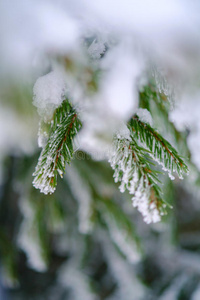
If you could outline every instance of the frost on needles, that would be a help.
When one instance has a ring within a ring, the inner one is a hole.
[[[174,179],[173,172],[176,172],[181,180],[183,177],[183,173],[188,173],[188,169],[182,158],[178,154],[168,141],[163,138],[149,123],[150,121],[149,115],[146,110],[139,109],[137,114],[134,115],[128,123],[128,129],[129,135],[124,135],[116,134],[114,138],[111,153],[109,156],[109,161],[114,171],[114,178],[115,182],[120,182],[119,190],[123,193],[126,189],[132,197],[133,204],[143,216],[146,223],[156,222],[160,221],[162,215],[166,214],[166,204],[162,197],[162,191],[160,186],[159,175],[160,173],[156,168],[155,162],[161,165],[163,170],[168,172],[169,178]],[[55,192],[58,174],[62,177],[65,170],[65,165],[71,161],[73,154],[73,139],[81,127],[81,123],[77,116],[76,112],[66,99],[60,107],[55,110],[53,117],[49,125],[49,137],[40,155],[36,169],[33,175],[35,176],[33,183],[34,187],[46,194]],[[145,115],[149,116],[145,121]]]
[[[117,134],[114,141],[114,150],[111,155],[109,160],[112,168],[114,169],[114,176],[115,182],[120,182],[119,188],[121,192],[128,190],[129,194],[133,195],[132,198],[133,206],[139,210],[143,216],[146,223],[157,222],[161,220],[161,216],[166,213],[166,204],[162,197],[162,192],[160,186],[161,183],[158,178],[160,172],[155,169],[154,161],[161,165],[163,170],[168,172],[170,179],[175,179],[171,172],[176,172],[181,180],[183,177],[183,173],[188,173],[188,168],[182,159],[168,141],[167,141],[155,130],[151,127],[149,123],[139,119],[138,115],[135,115],[130,121],[128,125],[130,132],[130,138],[125,138]]]
[[[119,188],[122,193],[127,189],[132,196],[133,206],[138,208],[138,209],[142,214],[146,223],[156,222],[160,221],[160,215],[164,214],[165,203],[164,206],[161,196],[161,191],[158,185],[157,171],[154,171],[151,167],[150,163],[145,156],[147,156],[147,151],[143,148],[137,145],[133,138],[129,139],[122,138],[118,136],[115,140],[114,144],[114,150],[109,160],[112,168],[114,169],[114,176],[115,182],[120,182]]]
[[[183,179],[183,173],[188,174],[188,168],[187,166],[177,152],[175,148],[154,129],[149,125],[151,124],[146,123],[140,119],[136,114],[129,122],[129,127],[131,134],[131,136],[138,140],[141,144],[149,150],[149,154],[157,163],[161,165],[163,170],[168,172],[169,178],[173,180],[176,178],[172,175],[173,171],[177,173],[180,179]]]
[[[160,105],[162,105],[161,94],[156,91],[156,87],[150,85],[143,90],[149,92],[141,94],[140,104],[142,107],[134,111],[132,117],[124,122],[115,119],[111,112],[109,116],[109,121],[119,124],[124,124],[126,129],[124,134],[120,126],[121,134],[117,134],[113,129],[113,141],[108,144],[110,148],[109,161],[114,171],[114,178],[115,182],[120,182],[119,190],[123,193],[126,189],[132,197],[133,206],[137,208],[143,216],[146,223],[156,222],[160,221],[162,215],[166,214],[166,204],[163,198],[158,164],[161,165],[162,170],[167,172],[170,178],[174,179],[175,172],[181,180],[184,173],[188,174],[188,168],[185,163],[176,150],[167,140],[152,127],[153,123],[151,115],[150,100],[152,100],[158,107],[161,113]],[[87,104],[80,112],[80,120],[72,104],[66,98],[63,102],[64,92],[66,95],[66,86],[63,74],[53,72],[39,79],[34,87],[35,97],[35,103],[43,120],[40,122],[39,137],[40,144],[43,148],[38,161],[34,174],[33,186],[45,194],[52,194],[56,188],[58,175],[62,178],[65,171],[66,164],[69,164],[73,156],[73,140],[81,127],[81,123],[83,121],[84,130],[92,132],[91,139],[95,137],[98,141],[97,133],[102,138],[104,134],[103,130],[110,130],[106,126],[104,115],[102,116],[102,106],[95,107],[95,98],[92,98],[94,107],[91,105],[89,110],[93,123],[89,120]],[[95,125],[96,123],[103,128],[101,134],[95,132]],[[100,110],[101,121],[99,123],[96,112]],[[49,107],[51,114],[47,114],[48,118],[45,117]],[[165,114],[168,116],[168,110],[164,109]],[[52,84],[52,76],[56,84]],[[79,112],[80,110],[78,104],[76,106]],[[43,85],[45,89],[45,94],[43,91]],[[47,85],[50,88],[46,90]],[[44,103],[40,104],[44,99]]]
[[[34,173],[33,174],[34,177],[33,184],[35,188],[40,189],[41,192],[45,194],[50,194],[54,192],[56,188],[57,183],[57,179],[58,173],[62,177],[65,170],[66,163],[69,164],[73,155],[73,139],[79,130],[81,126],[80,122],[75,111],[67,100],[65,100],[60,107],[56,109],[54,113],[53,118],[50,123],[49,136],[48,140],[41,153]]]

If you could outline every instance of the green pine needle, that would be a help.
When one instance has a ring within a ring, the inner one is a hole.
[[[127,189],[132,196],[133,206],[137,207],[139,211],[143,214],[144,220],[148,223],[152,222],[156,222],[160,220],[160,215],[166,214],[165,208],[166,204],[162,198],[162,193],[159,185],[160,181],[159,182],[158,176],[159,172],[152,167],[153,165],[148,157],[149,151],[142,147],[137,144],[132,136],[130,140],[123,138],[116,138],[115,143],[115,150],[113,155],[110,159],[111,167],[115,170],[114,174],[115,182],[121,182],[119,188],[122,193]]]
[[[50,124],[50,132],[48,140],[46,145],[43,149],[41,153],[34,173],[33,174],[34,178],[33,183],[34,187],[38,189],[45,194],[52,193],[55,191],[57,183],[57,177],[58,173],[62,178],[65,168],[66,163],[70,164],[73,154],[73,139],[79,130],[81,125],[76,112],[71,106],[68,101],[64,101],[60,107],[55,111],[53,118]]]
[[[129,128],[132,136],[146,146],[150,152],[150,156],[157,162],[162,165],[164,171],[167,171],[171,179],[174,179],[173,172],[177,172],[179,178],[183,179],[183,173],[188,174],[189,171],[187,166],[181,157],[173,146],[166,140],[154,129],[147,123],[142,122],[136,114],[129,122]]]

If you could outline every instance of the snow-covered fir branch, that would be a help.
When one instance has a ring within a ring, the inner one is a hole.
[[[80,128],[81,124],[78,118],[77,114],[66,99],[62,104],[55,112],[52,120],[50,124],[50,131],[48,140],[40,155],[35,171],[33,174],[34,177],[33,184],[35,188],[40,189],[40,191],[46,194],[54,192],[57,184],[57,175],[63,176],[64,171],[65,173],[65,167],[66,163],[70,163],[73,153],[73,139],[76,134]]]
[[[183,179],[183,173],[188,174],[189,171],[187,166],[174,147],[166,140],[155,130],[152,128],[148,122],[145,122],[138,117],[136,114],[129,122],[129,126],[131,134],[134,138],[138,140],[150,150],[149,155],[157,162],[161,165],[163,170],[168,172],[169,176],[172,180],[176,178],[171,174],[176,171],[180,179]]]
[[[133,206],[138,208],[143,216],[146,223],[157,222],[161,220],[160,216],[164,214],[166,205],[163,201],[161,195],[161,191],[159,185],[158,172],[152,169],[151,163],[148,159],[148,151],[138,145],[133,138],[129,139],[116,137],[114,144],[114,150],[109,160],[112,168],[114,169],[114,176],[115,182],[120,182],[119,188],[121,192],[128,190],[132,197]]]

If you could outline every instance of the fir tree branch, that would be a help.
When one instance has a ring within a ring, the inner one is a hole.
[[[119,189],[122,193],[127,189],[129,193],[133,195],[132,199],[134,207],[137,207],[144,217],[145,222],[147,223],[160,221],[160,215],[165,214],[165,209],[166,205],[163,200],[161,196],[161,190],[159,186],[158,174],[159,172],[153,169],[152,166],[153,165],[148,159],[149,151],[137,145],[137,144],[133,137],[131,137],[131,140],[125,139],[116,138],[115,143],[115,149],[110,159],[111,167],[115,170],[114,174],[115,182],[121,182]]]
[[[174,125],[169,119],[169,113],[171,110],[172,102],[171,104],[171,99],[164,94],[159,92],[156,87],[156,85],[152,82],[151,82],[142,89],[144,90],[140,92],[140,107],[144,109],[146,109],[150,112],[152,116],[154,121],[155,127],[159,128],[160,133],[161,132],[165,132],[170,133],[175,143],[177,148],[180,149],[185,156],[189,156],[189,153],[186,141],[186,133],[177,131],[177,130]]]
[[[147,123],[142,122],[136,114],[129,122],[129,128],[132,136],[137,139],[151,151],[149,153],[152,158],[160,164],[162,165],[164,171],[167,171],[171,179],[175,179],[171,172],[177,172],[179,178],[183,179],[183,173],[188,173],[188,168],[181,157],[179,155],[175,148]]]
[[[33,174],[34,178],[33,183],[34,187],[38,189],[45,194],[52,193],[55,191],[57,183],[57,175],[59,174],[61,178],[65,170],[65,165],[71,161],[73,154],[73,138],[77,133],[81,126],[81,124],[74,109],[71,106],[68,101],[64,101],[62,105],[55,112],[52,120],[50,126],[50,132],[48,140],[46,145],[43,149],[41,153],[34,173]]]

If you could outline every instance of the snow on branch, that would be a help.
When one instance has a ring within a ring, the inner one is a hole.
[[[175,177],[172,175],[173,171],[177,173],[180,179],[183,179],[183,173],[188,174],[189,171],[187,166],[174,147],[166,140],[155,130],[147,123],[141,121],[136,114],[129,122],[129,127],[131,134],[134,138],[138,140],[150,150],[149,155],[157,162],[162,166],[163,170],[168,172],[169,177],[173,180]]]
[[[136,206],[143,216],[146,223],[156,222],[160,221],[161,217],[160,216],[164,214],[166,205],[163,200],[161,196],[161,191],[159,186],[158,173],[160,173],[152,168],[152,163],[148,159],[148,151],[142,147],[138,146],[132,136],[131,139],[120,138],[116,138],[114,142],[114,150],[109,160],[112,168],[114,169],[114,176],[115,182],[121,182],[119,188],[121,192],[128,190],[131,195],[133,195],[132,199],[134,208]]]
[[[65,165],[71,161],[73,154],[73,138],[77,133],[81,126],[81,124],[74,109],[71,106],[68,101],[64,101],[61,107],[58,108],[55,112],[52,120],[50,124],[50,131],[49,138],[46,145],[43,149],[41,153],[34,173],[33,174],[34,177],[33,184],[35,188],[40,189],[40,191],[46,194],[54,192],[57,184],[57,176],[58,174],[62,177],[65,170]]]

